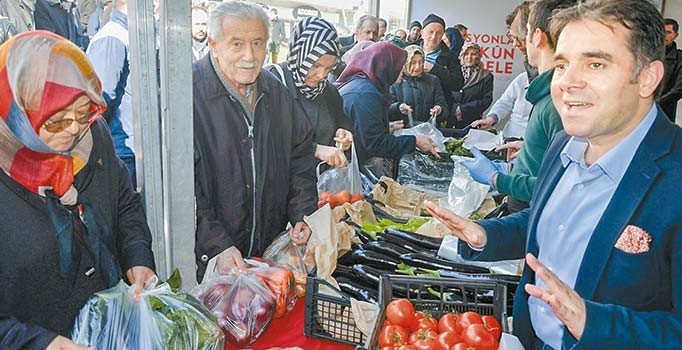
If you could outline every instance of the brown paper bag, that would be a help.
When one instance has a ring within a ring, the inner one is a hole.
[[[372,190],[372,196],[378,202],[377,206],[391,215],[400,218],[407,219],[420,216],[422,212],[424,200],[438,201],[441,197],[426,193],[401,185],[391,178],[386,177],[382,177]]]

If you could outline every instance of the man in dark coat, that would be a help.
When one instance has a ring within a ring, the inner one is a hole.
[[[665,57],[665,77],[662,86],[661,95],[658,100],[660,106],[671,121],[675,122],[676,116],[676,109],[678,101],[682,98],[682,51],[678,49],[675,40],[679,34],[679,26],[678,22],[670,18],[664,19],[666,56]]]
[[[309,238],[310,230],[303,222],[303,216],[310,214],[316,209],[317,197],[312,129],[300,106],[291,98],[290,93],[272,74],[261,69],[265,56],[268,37],[269,17],[259,6],[239,1],[222,2],[211,13],[209,20],[209,55],[196,62],[193,69],[194,85],[195,188],[197,205],[196,256],[198,267],[198,280],[202,280],[208,260],[217,255],[217,266],[222,272],[245,267],[241,256],[259,256],[290,222],[293,227],[289,234],[295,244],[303,244]]]
[[[339,42],[341,47],[340,52],[341,57],[359,42],[368,40],[371,41],[377,41],[378,39],[379,24],[377,17],[366,15],[361,17],[357,22],[352,35],[345,37],[340,37]]]
[[[459,60],[442,41],[442,39],[445,29],[445,23],[442,18],[431,13],[423,22],[423,27],[421,34],[423,42],[422,47],[426,55],[425,59],[424,68],[425,72],[436,75],[440,80],[442,89],[448,103],[448,110],[452,110],[453,102],[452,92],[458,91],[463,87],[464,81]]]
[[[84,33],[80,18],[80,13],[77,5],[74,0],[37,0],[36,2],[34,15],[35,29],[40,30],[46,30],[59,35],[67,39],[85,51],[89,43],[89,39]]]

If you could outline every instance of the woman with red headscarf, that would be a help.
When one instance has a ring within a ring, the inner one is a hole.
[[[0,168],[0,260],[0,349],[81,349],[65,337],[69,332],[76,314],[93,292],[113,287],[123,276],[140,291],[144,283],[154,276],[154,261],[151,249],[151,237],[139,196],[131,187],[126,166],[116,157],[107,125],[100,116],[106,108],[102,95],[101,84],[85,54],[66,39],[45,31],[32,31],[15,36],[0,47]]]
[[[407,58],[407,51],[387,42],[381,42],[372,45],[358,52],[353,56],[337,81],[339,92],[343,99],[344,113],[353,120],[357,154],[361,164],[368,166],[379,176],[383,175],[394,176],[394,170],[392,166],[386,166],[386,160],[390,163],[418,149],[438,156],[431,139],[426,136],[395,136],[391,134],[389,127],[389,108],[390,104],[389,89],[391,85],[399,81],[403,67]]]

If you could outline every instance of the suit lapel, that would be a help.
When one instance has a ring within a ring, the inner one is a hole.
[[[660,111],[649,132],[640,145],[632,161],[599,222],[596,227],[585,251],[574,289],[584,298],[588,299],[592,298],[613,248],[620,235],[643,200],[660,171],[660,169],[655,162],[658,158],[668,152],[672,144],[673,135],[670,131],[670,123]]]

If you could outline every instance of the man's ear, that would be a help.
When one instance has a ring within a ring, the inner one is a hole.
[[[547,45],[548,43],[548,39],[547,34],[543,32],[540,28],[536,28],[533,33],[533,43],[536,48],[541,48]]]
[[[664,63],[658,60],[650,63],[642,69],[640,73],[638,78],[639,86],[639,94],[641,98],[648,98],[652,96],[655,92],[657,88],[662,81],[664,74]]]

